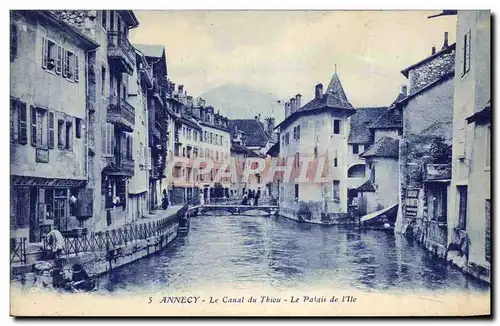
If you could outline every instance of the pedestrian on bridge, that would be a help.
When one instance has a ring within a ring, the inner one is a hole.
[[[199,197],[200,205],[202,205],[202,207],[205,203],[205,201],[204,196],[202,192],[201,191]]]
[[[258,206],[258,201],[261,195],[261,190],[259,186],[258,189],[256,192],[254,202],[254,206]]]
[[[240,204],[244,205],[248,205],[248,196],[246,191],[243,196],[242,203]]]

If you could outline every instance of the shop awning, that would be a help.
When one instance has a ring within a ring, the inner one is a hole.
[[[393,205],[378,211],[362,216],[360,220],[361,222],[368,221],[381,215],[396,207],[398,205],[397,203]]]

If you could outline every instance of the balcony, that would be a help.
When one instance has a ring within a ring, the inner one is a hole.
[[[125,34],[120,32],[112,31],[108,31],[108,58],[111,64],[118,72],[125,73],[132,75],[136,61],[135,58],[135,52],[133,47],[128,40]]]
[[[153,78],[152,71],[151,67],[146,67],[142,66],[140,69],[140,74],[141,82],[145,88],[149,89],[150,88],[153,86]]]
[[[126,100],[118,97],[112,96],[109,102],[107,117],[108,122],[112,123],[116,125],[125,131],[132,132],[134,128],[135,122],[135,112],[134,107],[129,104]]]
[[[115,155],[115,160],[109,163],[109,165],[103,169],[103,172],[110,176],[121,176],[130,177],[134,175],[134,160],[132,159],[117,155]]]
[[[451,178],[451,164],[426,164],[425,167],[425,182],[448,182]]]

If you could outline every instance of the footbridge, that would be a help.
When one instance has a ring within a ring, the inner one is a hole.
[[[193,215],[202,214],[213,211],[225,211],[233,215],[239,215],[249,211],[259,211],[264,212],[270,215],[274,215],[278,213],[279,209],[279,206],[271,205],[252,206],[250,205],[238,205],[216,204],[206,204],[202,205],[198,205],[187,208],[186,215],[188,217]]]

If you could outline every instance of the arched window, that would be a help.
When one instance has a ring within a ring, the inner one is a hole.
[[[348,170],[348,178],[364,178],[365,176],[365,165],[363,164],[352,165]]]

